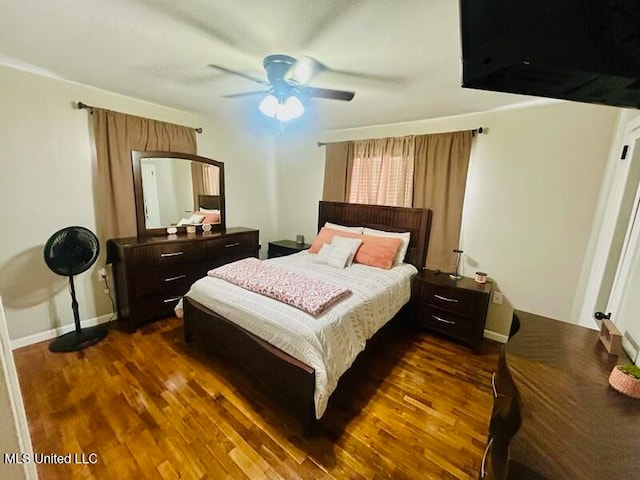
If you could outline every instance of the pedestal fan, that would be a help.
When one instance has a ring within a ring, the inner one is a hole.
[[[96,262],[99,252],[99,241],[95,234],[83,227],[71,226],[55,232],[47,241],[44,248],[44,259],[48,267],[56,274],[69,277],[70,289],[75,325],[76,330],[60,336],[49,344],[49,350],[53,352],[67,352],[80,350],[96,343],[105,337],[108,332],[106,327],[102,325],[86,328],[81,328],[73,276],[87,271]]]

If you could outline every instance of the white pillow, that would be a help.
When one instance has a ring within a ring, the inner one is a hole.
[[[343,237],[335,235],[330,243],[333,248],[348,248],[351,254],[347,260],[347,266],[351,266],[354,257],[358,249],[362,243],[362,239],[358,238],[351,238]]]
[[[349,260],[353,258],[353,255],[350,248],[346,247],[342,247],[332,246],[330,255],[327,263],[331,266],[337,268],[343,269],[350,264]]]
[[[330,244],[329,243],[325,243],[321,248],[313,259],[314,262],[319,263],[328,264],[328,260],[331,254],[332,249]]]
[[[333,267],[342,269],[346,266],[349,259],[352,254],[350,248],[344,247],[336,247],[329,244],[324,244],[313,260],[314,262],[327,264]]]
[[[399,265],[403,263],[407,251],[409,246],[410,240],[410,232],[390,232],[368,228],[365,227],[363,233],[365,235],[373,236],[384,237],[400,238],[402,242],[395,257],[394,258],[393,265]]]
[[[198,224],[200,224],[205,217],[204,215],[194,214],[189,217],[188,222],[193,225]]]
[[[207,213],[220,213],[220,210],[218,209],[208,209],[200,207],[199,210],[200,212]]]
[[[336,224],[330,222],[326,222],[324,226],[326,228],[337,230],[345,231],[360,234],[364,233],[363,232],[363,227],[353,227]]]

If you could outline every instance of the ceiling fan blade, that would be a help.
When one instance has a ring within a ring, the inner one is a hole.
[[[263,90],[259,90],[261,91],[253,91],[240,93],[223,95],[222,97],[227,98],[234,98],[248,96],[259,95],[263,95],[267,93],[267,91]]]
[[[304,92],[307,96],[313,97],[331,99],[345,101],[350,101],[355,97],[355,92],[344,91],[338,90],[319,88],[311,87],[305,87]]]
[[[213,64],[209,64],[208,67],[227,73],[233,74],[262,85],[270,85],[265,80],[259,79],[250,75],[223,67],[218,65]]]

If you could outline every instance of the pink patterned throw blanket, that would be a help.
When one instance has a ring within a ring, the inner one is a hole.
[[[246,258],[209,271],[208,276],[219,278],[253,292],[261,294],[293,306],[313,315],[319,315],[330,306],[351,293],[349,289],[306,276],[254,258]]]

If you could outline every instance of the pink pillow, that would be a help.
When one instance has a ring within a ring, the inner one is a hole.
[[[336,235],[343,237],[354,238],[358,238],[362,239],[363,235],[358,234],[345,231],[332,229],[325,227],[323,227],[315,239],[312,245],[309,249],[309,253],[318,253],[322,247],[326,243],[331,243],[332,239]]]
[[[354,260],[355,262],[384,269],[390,269],[393,265],[395,257],[402,243],[401,238],[371,236],[363,235],[363,243],[356,253]]]
[[[201,223],[206,224],[216,224],[220,223],[220,214],[219,212],[215,213],[199,211],[198,214],[204,216],[204,218]]]

